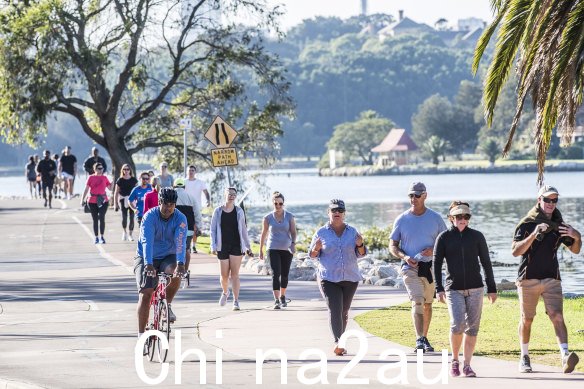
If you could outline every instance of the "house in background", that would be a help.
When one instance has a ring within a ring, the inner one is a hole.
[[[379,154],[376,165],[380,167],[387,167],[405,165],[409,163],[412,153],[419,149],[418,147],[408,134],[405,129],[392,129],[379,145],[371,149],[372,152]]]

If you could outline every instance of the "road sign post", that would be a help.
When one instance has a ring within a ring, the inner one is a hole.
[[[192,129],[192,122],[191,118],[189,118],[185,117],[180,119],[179,123],[179,127],[184,130],[183,131],[183,140],[184,144],[183,159],[184,170],[183,171],[185,175],[186,178],[187,176],[187,166],[188,162],[187,143],[187,131]]]
[[[211,124],[205,134],[205,138],[212,143],[216,147],[211,152],[212,163],[214,167],[225,167],[238,165],[238,161],[236,149],[232,147],[230,147],[237,135],[237,131],[235,130],[219,116],[217,115]]]

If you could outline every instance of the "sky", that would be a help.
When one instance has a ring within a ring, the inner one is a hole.
[[[435,21],[441,18],[447,19],[451,25],[455,25],[457,20],[461,18],[476,17],[489,22],[493,19],[489,0],[368,0],[368,14],[379,13],[388,13],[397,18],[399,10],[404,10],[404,15],[418,22],[422,22],[433,26]],[[344,19],[359,14],[361,10],[361,0],[267,0],[271,6],[281,4],[285,7],[286,13],[280,20],[281,27],[285,30],[299,23],[304,19],[312,18],[318,15],[323,16],[336,16]]]

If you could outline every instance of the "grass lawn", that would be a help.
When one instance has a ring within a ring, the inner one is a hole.
[[[210,254],[210,237],[208,236],[201,236],[197,238],[196,248],[197,247],[197,252],[203,253]],[[259,255],[259,245],[255,243],[252,242],[252,250],[255,256]]]
[[[495,304],[490,304],[485,297],[480,328],[475,354],[508,360],[519,360],[520,353],[518,337],[519,303],[516,293],[500,293]],[[387,340],[414,347],[415,342],[411,315],[410,302],[404,304],[370,312],[357,316],[356,320],[362,328],[371,333]],[[553,327],[544,310],[543,301],[540,301],[532,328],[530,345],[531,362],[553,366],[561,366],[558,347]],[[576,370],[584,373],[584,298],[564,299],[564,315],[568,331],[569,349],[579,354],[581,361]],[[435,302],[433,306],[433,316],[428,337],[436,350],[449,349],[449,317],[446,305]]]

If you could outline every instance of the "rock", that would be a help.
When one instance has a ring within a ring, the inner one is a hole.
[[[507,281],[508,282],[503,282],[505,281],[504,279],[501,283],[497,284],[497,291],[505,291],[516,290],[517,288],[515,283]]]
[[[377,267],[377,270],[375,274],[381,278],[394,278],[394,279],[398,276],[398,272],[397,271],[393,266],[389,265],[384,265]]]
[[[315,269],[311,267],[298,267],[290,270],[289,276],[289,280],[306,281],[312,281],[316,280],[316,269]]]
[[[303,267],[316,268],[316,266],[317,266],[315,261],[309,258],[308,258],[303,261],[303,263],[298,267]]]
[[[374,262],[371,258],[367,257],[364,257],[358,260],[358,264],[361,265],[362,263],[373,264]]]
[[[378,259],[373,262],[374,265],[379,266],[386,265],[387,263],[385,261]]]
[[[379,277],[375,276],[365,277],[364,283],[370,285],[374,285],[378,280],[379,282]]]
[[[405,290],[406,289],[402,279],[396,279],[395,282],[394,288],[401,290]]]
[[[373,284],[376,286],[395,286],[396,282],[395,279],[389,278],[382,278],[384,279],[379,279],[378,281]]]

